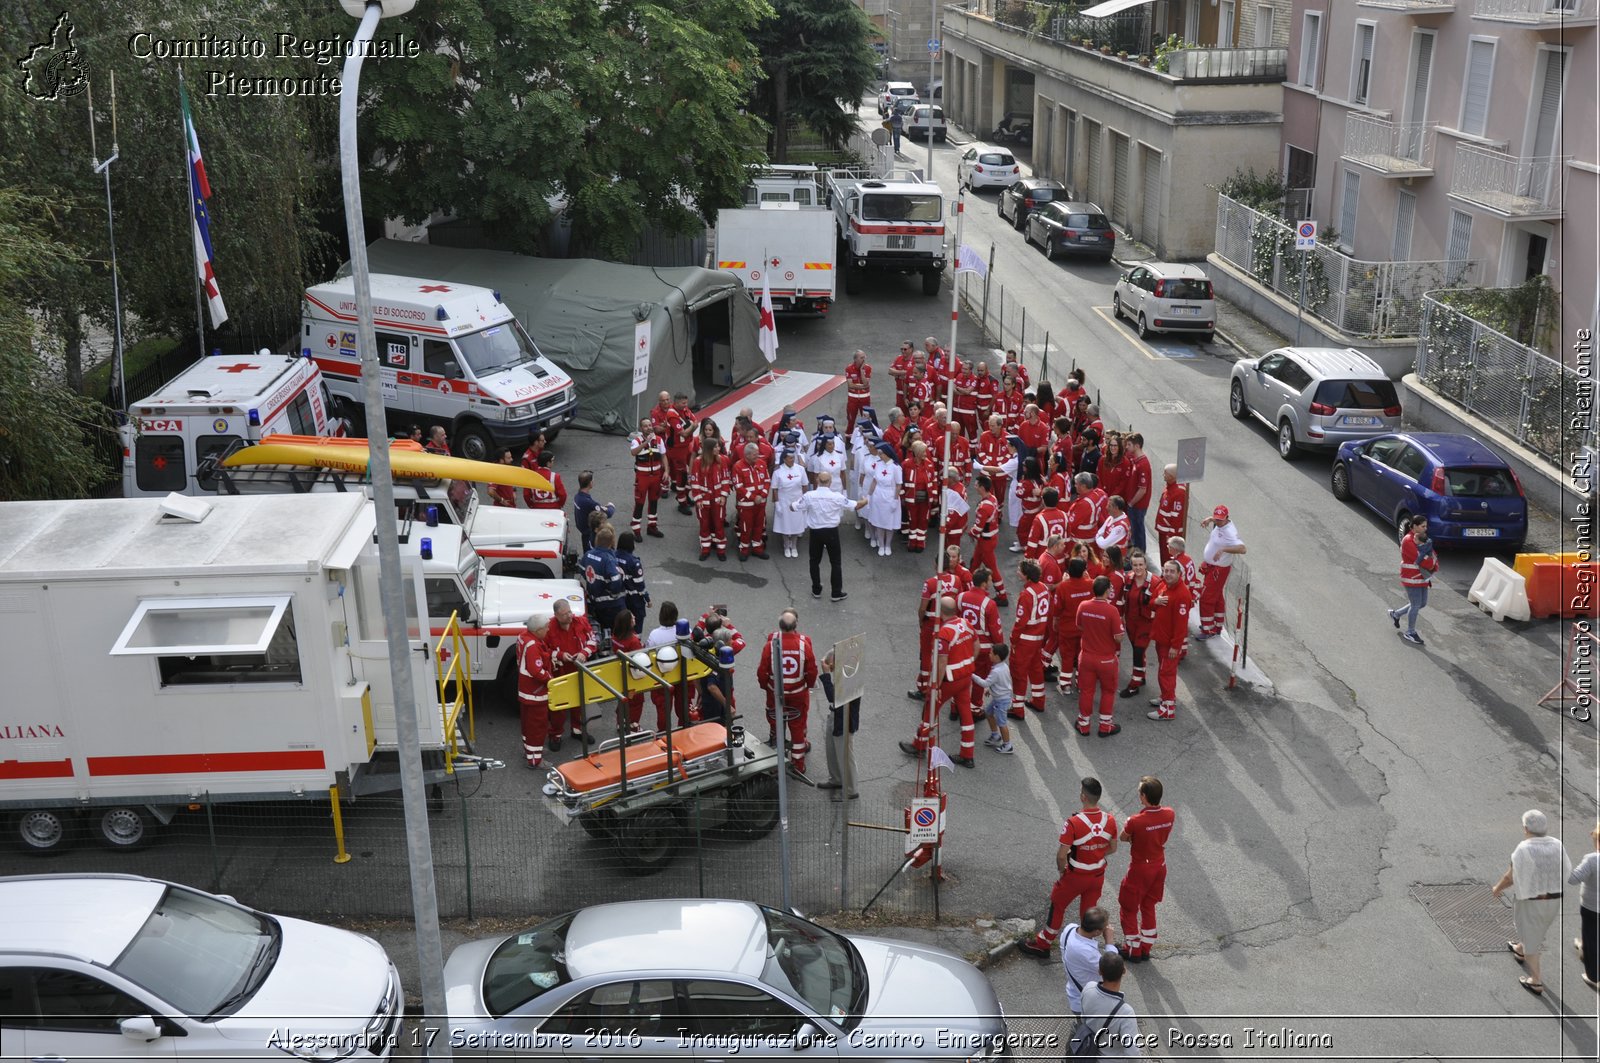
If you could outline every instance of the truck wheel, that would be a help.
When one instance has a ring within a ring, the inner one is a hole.
[[[460,457],[478,461],[492,461],[493,443],[486,431],[477,422],[466,422],[456,432],[454,453]]]
[[[347,398],[339,398],[338,403],[338,415],[345,419],[349,425],[349,431],[352,437],[359,438],[366,436],[366,418],[364,405]]]
[[[517,653],[514,647],[503,659],[496,677],[494,688],[497,696],[503,703],[513,717],[520,715],[517,685],[518,681],[516,666]]]
[[[601,840],[610,840],[614,835],[617,828],[617,822],[615,813],[607,809],[601,809],[594,812],[579,816],[578,820],[584,831],[591,837]]]
[[[146,810],[135,806],[115,806],[98,811],[93,821],[96,841],[108,848],[125,851],[132,851],[143,847],[153,838],[159,822]]]
[[[942,271],[929,270],[922,273],[922,291],[925,296],[935,296],[939,293],[942,277]]]
[[[860,294],[862,285],[862,270],[851,264],[847,260],[844,269],[845,292],[852,296]]]
[[[678,816],[665,806],[647,809],[632,817],[619,822],[615,837],[615,841],[624,864],[630,872],[641,875],[653,874],[670,864],[675,856],[681,831]]]
[[[729,831],[736,836],[748,838],[762,837],[772,830],[779,818],[777,779],[775,775],[764,774],[746,779],[729,791],[727,811]]]
[[[42,854],[63,851],[73,844],[76,834],[76,822],[70,814],[62,810],[52,809],[31,809],[18,814],[12,821],[11,837],[23,851]]]

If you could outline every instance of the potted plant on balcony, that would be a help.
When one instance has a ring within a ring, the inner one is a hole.
[[[1159,72],[1165,73],[1169,71],[1170,61],[1170,53],[1177,51],[1195,48],[1197,45],[1180,37],[1176,34],[1171,34],[1166,40],[1158,43],[1155,50],[1154,69]]]
[[[1119,59],[1125,61],[1129,59],[1129,53],[1125,50],[1120,50],[1116,53]]]
[[[1142,54],[1136,57],[1136,61],[1140,66],[1148,68],[1151,64],[1151,56],[1144,54]]]
[[[1109,56],[1112,52],[1110,45],[1103,45],[1098,49],[1103,56]]]

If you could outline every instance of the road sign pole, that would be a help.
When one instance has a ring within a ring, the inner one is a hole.
[[[1296,346],[1301,345],[1301,337],[1303,326],[1303,318],[1305,298],[1306,275],[1309,256],[1309,252],[1301,252],[1300,273],[1298,289],[1297,304]]]
[[[1295,229],[1295,250],[1302,255],[1299,264],[1299,279],[1297,305],[1296,345],[1300,345],[1303,326],[1306,275],[1310,262],[1310,256],[1315,250],[1317,241],[1318,225],[1315,220],[1309,219],[1297,223]]]

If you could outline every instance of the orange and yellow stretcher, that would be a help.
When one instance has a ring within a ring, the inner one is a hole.
[[[641,732],[628,736],[626,741],[615,739],[603,743],[593,752],[550,770],[548,780],[555,792],[551,795],[575,811],[592,810],[613,802],[627,792],[646,793],[683,782],[731,763],[728,728],[719,723],[705,722],[669,732]]]

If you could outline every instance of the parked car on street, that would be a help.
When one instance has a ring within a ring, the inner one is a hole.
[[[901,115],[908,124],[915,110],[921,103],[920,97],[913,95],[896,97],[892,105],[892,112]]]
[[[923,104],[917,104],[912,108],[903,130],[904,135],[918,139],[926,139],[930,134],[939,142],[946,142],[948,129],[941,106],[934,106]]]
[[[1194,265],[1156,262],[1141,263],[1122,273],[1113,290],[1113,312],[1118,319],[1126,317],[1137,325],[1140,335],[1145,338],[1156,332],[1200,333],[1203,343],[1212,341],[1215,325],[1215,302],[1212,284],[1201,269]]]
[[[1309,447],[1336,447],[1346,442],[1399,431],[1402,409],[1394,384],[1374,360],[1354,348],[1283,347],[1258,358],[1239,360],[1231,371],[1229,407],[1234,418],[1245,419],[1252,415],[1277,431],[1280,457],[1294,461]]]
[[[463,944],[452,953],[443,970],[449,1021],[458,1048],[599,1058],[674,1058],[709,1055],[784,1059],[868,1057],[988,1061],[1006,1056],[1006,1025],[995,990],[982,972],[961,958],[937,948],[835,932],[788,913],[738,900],[663,899],[603,904],[560,916],[525,931]]]
[[[1115,249],[1116,234],[1109,220],[1096,204],[1073,201],[1054,201],[1029,214],[1023,230],[1027,242],[1037,244],[1048,259],[1053,259],[1059,255],[1088,255],[1110,261]]]
[[[313,923],[261,913],[229,899],[168,882],[133,875],[63,874],[0,878],[0,1041],[8,1058],[77,1060],[117,1058],[388,1059],[398,1038],[404,1002],[399,975],[379,944],[366,936]]]
[[[967,149],[962,155],[958,163],[958,185],[963,185],[975,191],[982,188],[1007,188],[1021,179],[1021,170],[1012,154],[994,148],[975,146]]]
[[[1015,183],[1003,191],[998,198],[998,214],[1004,220],[1008,220],[1018,230],[1022,229],[1029,214],[1035,209],[1057,200],[1066,198],[1066,190],[1058,181],[1041,178],[1025,178]]]
[[[1397,433],[1341,444],[1331,474],[1331,489],[1337,499],[1359,501],[1384,519],[1402,535],[1413,516],[1428,517],[1430,537],[1442,543],[1492,545],[1498,549],[1520,548],[1527,536],[1528,508],[1519,478],[1505,460],[1472,435],[1448,433]]]
[[[895,100],[902,97],[916,97],[916,89],[912,83],[900,81],[890,81],[885,84],[884,91],[878,96],[878,114],[885,117],[892,111]]]

